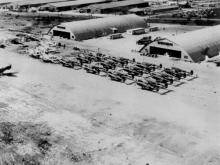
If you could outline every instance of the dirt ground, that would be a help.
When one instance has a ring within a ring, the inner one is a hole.
[[[144,165],[148,163],[152,165],[220,165],[220,113],[219,109],[220,105],[220,68],[205,62],[198,64],[188,63],[177,61],[172,61],[165,57],[154,59],[139,56],[131,51],[135,39],[131,39],[126,38],[111,42],[106,38],[85,41],[77,44],[83,46],[102,47],[111,54],[133,58],[135,57],[139,60],[161,63],[166,66],[177,66],[189,70],[193,69],[199,77],[191,81],[185,80],[179,87],[171,86],[171,92],[165,95],[144,91],[133,85],[129,86],[109,80],[103,77],[89,74],[82,70],[77,71],[52,64],[46,64],[23,55],[14,52],[12,47],[0,50],[0,65],[12,64],[14,71],[18,72],[17,77],[0,77],[0,84],[0,164],[31,164],[35,165],[46,164],[66,165],[70,164],[113,165]],[[170,26],[167,30],[176,29]],[[130,46],[124,46],[126,42]]]

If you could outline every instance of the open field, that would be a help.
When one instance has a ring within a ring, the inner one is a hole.
[[[199,64],[187,63],[179,61],[173,61],[165,57],[154,59],[147,57],[141,57],[130,49],[137,49],[135,42],[140,36],[125,36],[125,38],[113,41],[106,38],[95,39],[82,42],[65,41],[65,43],[95,49],[101,48],[100,50],[112,55],[135,58],[140,61],[148,61],[154,63],[161,63],[165,66],[177,66],[187,70],[193,69],[199,78],[190,81],[184,80],[179,87],[171,86],[171,92],[166,95],[161,95],[140,89],[136,86],[128,86],[122,83],[114,82],[100,76],[89,74],[82,70],[78,71],[53,64],[47,64],[15,52],[15,46],[9,46],[4,49],[0,49],[0,65],[12,64],[14,71],[18,72],[17,77],[1,77],[0,82],[0,164],[47,164],[66,165],[70,164],[89,165],[144,165],[148,163],[152,165],[220,165],[220,159],[220,101],[220,68],[205,62]],[[180,33],[200,27],[190,27],[161,25],[166,27],[164,31],[154,32],[154,36]],[[15,34],[2,31],[1,36],[9,37]]]
[[[73,152],[80,157],[83,153],[91,153],[81,157],[79,164],[142,164],[149,162],[152,164],[172,164],[170,163],[193,165],[219,163],[219,148],[220,126],[219,119],[220,115],[219,108],[219,89],[220,80],[218,76],[220,70],[214,66],[205,64],[197,65],[199,64],[178,64],[186,67],[195,69],[200,77],[190,82],[186,82],[182,86],[177,88],[173,87],[174,92],[168,94],[163,96],[150,92],[139,90],[133,86],[128,86],[86,73],[82,71],[77,71],[50,64],[45,64],[32,59],[5,51],[1,51],[1,64],[12,63],[15,71],[19,72],[18,77],[5,77],[1,79],[1,121],[14,123],[15,125],[19,122],[29,122],[33,125],[39,123],[43,123],[52,130],[52,134],[47,139],[52,146],[47,153],[48,158],[40,157],[38,161],[47,163],[61,161],[57,164],[66,164],[76,160],[69,159],[63,152]],[[14,142],[11,146],[15,146],[15,152],[18,153],[21,149],[25,150],[27,154],[37,155],[37,151],[32,143],[24,143]]]

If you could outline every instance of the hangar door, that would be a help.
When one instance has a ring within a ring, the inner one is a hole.
[[[166,55],[164,54],[168,53],[170,57],[181,58],[181,51],[179,51],[168,49],[161,48],[152,46],[150,46],[150,52],[151,54],[155,54]]]
[[[69,32],[60,31],[56,30],[53,30],[53,34],[54,36],[58,36],[69,39],[72,38],[69,36],[71,36]]]

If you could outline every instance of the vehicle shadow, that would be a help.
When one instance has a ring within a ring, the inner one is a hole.
[[[174,90],[169,89],[165,91],[161,93],[162,92],[157,92],[161,95],[167,95],[169,93],[174,92]]]
[[[2,76],[13,77],[17,77],[17,73],[19,72],[10,72],[6,73],[2,73],[1,77]]]
[[[185,82],[181,82],[172,86],[177,87],[178,87],[184,84],[187,84]]]

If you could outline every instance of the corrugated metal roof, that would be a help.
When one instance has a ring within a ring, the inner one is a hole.
[[[181,34],[174,37],[168,38],[171,41],[177,44],[187,52],[190,56],[194,62],[196,62],[201,61],[205,59],[205,55],[207,55],[211,57],[218,55],[218,54],[220,50],[220,25],[218,25],[216,26],[210,27],[194,31]]]
[[[88,20],[69,22],[60,24],[59,26],[65,27],[71,31],[74,35],[76,40],[84,40],[94,38],[100,36],[104,36],[110,34],[112,34],[112,28],[117,28],[119,33],[125,32],[125,31],[129,29],[140,28],[145,28],[147,24],[144,18],[134,15],[127,15],[123,16],[118,16],[102,18]]]
[[[76,6],[77,6],[85,4],[91,5],[89,4],[100,3],[108,1],[106,0],[74,0],[76,1],[62,2],[54,3],[50,3],[50,5],[51,5],[58,8],[59,7]]]
[[[126,0],[124,1],[120,1],[108,3],[98,4],[94,5],[90,5],[89,8],[105,9],[109,8],[122,7],[132,5],[140,4],[145,3],[147,4],[149,2],[145,0]]]
[[[23,1],[19,0],[21,1],[16,1],[12,3],[19,6],[24,6],[31,5],[29,6],[33,5],[37,5],[40,4],[38,5],[45,4],[56,2],[60,2],[71,1],[75,1],[73,0],[21,0]]]

